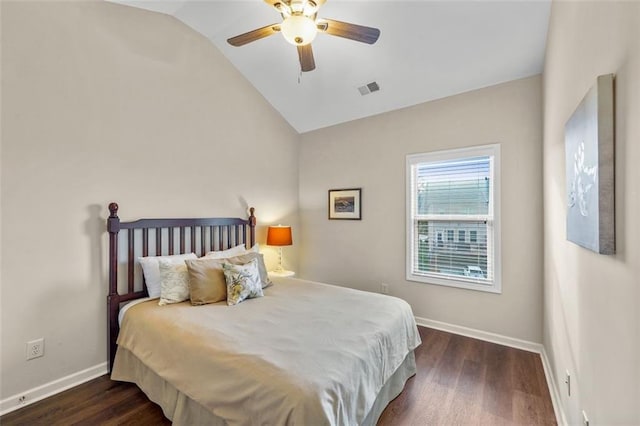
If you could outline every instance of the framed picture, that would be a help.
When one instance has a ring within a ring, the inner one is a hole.
[[[614,76],[610,74],[597,77],[596,83],[590,89],[565,125],[566,170],[567,240],[600,254],[615,254],[614,172]]]
[[[352,189],[333,189],[328,191],[328,218],[331,220],[361,220],[361,188],[354,188]]]

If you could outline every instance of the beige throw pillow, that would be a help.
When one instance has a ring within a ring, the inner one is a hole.
[[[190,298],[192,305],[199,305],[218,302],[226,299],[227,296],[226,283],[223,271],[223,267],[224,259],[218,259],[200,258],[202,259],[190,260],[185,261],[189,275],[189,282]]]

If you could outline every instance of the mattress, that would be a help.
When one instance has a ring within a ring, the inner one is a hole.
[[[277,279],[275,285],[265,290],[265,296],[230,307],[223,303],[199,306],[184,303],[159,307],[154,300],[132,306],[123,317],[112,379],[136,382],[152,399],[160,404],[168,417],[180,424],[182,419],[198,418],[219,419],[230,425],[272,424],[333,425],[374,424],[387,402],[398,394],[407,378],[415,372],[414,350],[421,342],[410,307],[406,302],[393,297],[295,279]]]

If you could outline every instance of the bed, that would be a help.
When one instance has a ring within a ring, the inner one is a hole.
[[[387,404],[403,390],[406,380],[416,373],[414,350],[421,342],[409,304],[397,298],[292,278],[275,278],[273,285],[264,290],[264,296],[229,307],[224,301],[193,307],[189,301],[159,307],[157,299],[148,300],[146,286],[136,263],[136,256],[176,254],[191,252],[202,255],[209,250],[224,250],[242,243],[248,248],[254,246],[256,221],[253,208],[248,218],[143,219],[132,222],[121,222],[117,215],[118,205],[112,202],[108,221],[109,243],[109,294],[108,298],[109,354],[112,379],[136,383],[175,425],[259,425],[374,425]]]

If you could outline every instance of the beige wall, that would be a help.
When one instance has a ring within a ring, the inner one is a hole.
[[[301,277],[378,292],[382,282],[389,284],[390,293],[408,301],[417,316],[541,343],[542,287],[542,196],[541,183],[542,129],[541,80],[539,76],[512,82],[304,134],[302,138],[299,169],[301,236],[297,244],[300,251],[300,273]],[[503,293],[499,295],[475,291],[405,281],[405,158],[407,154],[487,144],[501,143],[502,171],[502,252]],[[363,221],[328,221],[327,216],[327,189],[362,187]]]
[[[2,354],[0,399],[106,361],[106,250],[105,221],[108,201],[119,201],[123,220],[149,216],[244,216],[246,203],[256,207],[259,223],[280,222],[297,225],[297,186],[298,136],[209,41],[170,17],[104,2],[2,2],[2,156],[1,161],[2,237]],[[25,342],[44,336],[46,357],[25,362]],[[288,250],[287,258],[295,269],[295,250]]]
[[[571,424],[581,424],[581,410],[585,410],[592,424],[621,425],[640,424],[640,228],[638,224],[640,203],[640,2],[553,2],[544,75],[544,195],[545,279],[544,342],[560,391],[562,408]],[[613,256],[599,255],[566,241],[564,125],[588,90],[595,82],[599,74],[616,73],[616,90],[615,195],[617,254]],[[567,368],[572,376],[572,395],[567,396],[564,378]]]
[[[3,211],[2,202],[2,192],[0,189],[0,310],[2,307],[2,275],[1,271],[2,265],[2,243],[1,245],[2,237],[2,209]],[[2,112],[3,108],[2,95],[3,88],[1,82],[0,84],[0,188],[2,188],[2,143],[1,130],[3,127],[3,116]],[[0,62],[2,59],[2,53],[3,49],[2,40],[3,33],[0,29]],[[0,345],[0,373],[2,372],[1,368],[3,359],[2,348]],[[2,316],[0,313],[0,336],[2,332]],[[2,21],[2,8],[0,4],[0,24]],[[0,65],[0,83],[2,80],[2,68]],[[0,388],[2,380],[0,377]]]

